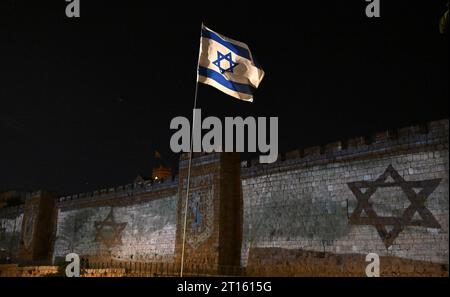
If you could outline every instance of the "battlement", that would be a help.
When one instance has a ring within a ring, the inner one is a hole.
[[[449,119],[443,119],[445,120],[433,121],[426,124],[409,126],[393,130],[389,130],[372,134],[367,136],[352,138],[334,142],[319,146],[313,146],[287,152],[283,154],[279,154],[277,161],[271,164],[263,164],[259,163],[259,159],[241,161],[242,177],[255,175],[273,170],[285,170],[291,166],[312,165],[319,163],[338,161],[343,159],[368,156],[378,153],[387,153],[393,151],[399,151],[427,145],[438,145],[446,142],[448,148]]]
[[[329,162],[349,158],[362,157],[376,153],[385,153],[392,151],[409,149],[426,145],[441,144],[446,141],[448,147],[449,120],[445,119],[420,125],[416,125],[380,132],[365,136],[352,138],[317,146],[308,147],[291,151],[278,155],[278,160],[271,164],[260,164],[258,159],[241,161],[242,178],[260,173],[273,170],[284,170],[291,166],[311,165],[315,163]],[[83,200],[105,200],[131,196],[178,187],[178,175],[169,179],[153,180],[141,182],[137,182],[115,187],[105,188],[98,190],[84,193],[62,196],[57,199],[57,203],[72,202]],[[193,164],[209,162],[214,161],[217,155],[204,153],[193,153]],[[187,167],[189,162],[189,153],[180,154],[180,168]],[[26,198],[42,195],[42,190],[26,193]]]
[[[151,180],[143,182],[126,184],[121,186],[106,188],[90,192],[74,194],[73,195],[63,196],[58,198],[58,203],[68,202],[82,200],[90,200],[105,199],[105,200],[117,198],[134,196],[136,195],[169,189],[178,187],[178,176],[174,176],[173,178],[169,179]]]

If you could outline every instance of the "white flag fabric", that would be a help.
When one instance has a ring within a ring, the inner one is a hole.
[[[241,42],[226,37],[217,33],[202,25],[200,50],[197,81],[206,84],[210,85],[229,95],[242,100],[252,102],[254,93],[258,87],[264,76],[264,72],[258,64],[254,60],[248,46]]]

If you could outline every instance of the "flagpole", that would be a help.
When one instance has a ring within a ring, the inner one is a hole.
[[[198,76],[199,60],[201,47],[201,43],[200,41],[199,50],[199,54],[197,64],[196,80],[194,100],[193,113],[192,129],[191,133],[190,144],[189,161],[188,166],[187,185],[185,202],[184,213],[183,237],[182,244],[181,264],[180,273],[180,277],[183,277],[184,261],[185,248],[186,236],[187,216],[188,206],[188,201],[190,185],[190,178],[192,161],[193,147],[193,137],[195,126],[194,128],[195,122],[195,116],[197,103],[198,87]],[[203,22],[201,27],[203,27]],[[200,36],[201,39],[201,33]]]

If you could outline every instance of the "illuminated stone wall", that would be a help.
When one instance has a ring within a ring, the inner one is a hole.
[[[89,257],[93,259],[146,262],[173,261],[175,244],[176,227],[177,181],[149,185],[133,185],[129,191],[122,189],[108,193],[99,194],[95,196],[75,197],[68,199],[60,199],[57,217],[57,226],[54,249],[54,258],[56,262],[63,260],[68,253],[74,252],[83,257]]]
[[[448,275],[449,225],[449,188],[448,119],[383,133],[290,152],[280,156],[278,161],[272,164],[242,161],[239,167],[238,155],[218,154],[194,154],[187,222],[186,259],[187,270],[201,269],[211,274],[225,273],[219,266],[232,270],[240,264],[249,275],[364,275],[365,257],[368,253],[376,253],[381,257],[381,275]],[[33,256],[49,232],[33,233],[34,226],[54,226],[51,251],[41,250],[38,254],[51,253],[53,263],[63,260],[68,253],[74,252],[91,260],[105,261],[144,262],[171,266],[173,271],[179,270],[183,231],[184,201],[187,167],[187,156],[181,156],[179,177],[163,181],[144,182],[57,198],[54,209],[39,207],[40,213],[30,225],[27,210],[32,204],[0,209],[0,249],[24,250],[23,245],[30,237],[30,247]],[[54,215],[54,225],[50,219]]]
[[[244,204],[244,238],[242,249],[241,263],[257,274],[262,274],[263,267],[272,267],[267,273],[274,273],[277,269],[295,275],[295,266],[306,274],[299,259],[324,256],[343,255],[364,255],[377,252],[380,256],[443,264],[442,268],[448,272],[448,216],[449,200],[448,121],[433,122],[425,127],[411,127],[393,132],[380,133],[372,139],[356,139],[287,154],[282,161],[269,165],[244,166],[241,174]],[[344,267],[345,261],[336,260],[335,264]],[[361,265],[359,272],[365,271]]]
[[[0,259],[3,259],[7,257],[12,257],[14,260],[17,256],[17,252],[19,247],[20,237],[22,226],[23,215],[23,211],[22,207],[17,206],[6,209],[0,209]]]

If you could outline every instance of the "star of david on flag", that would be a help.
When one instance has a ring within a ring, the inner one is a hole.
[[[197,81],[212,86],[229,95],[242,100],[252,102],[254,93],[258,87],[264,76],[264,72],[254,59],[250,51],[248,46],[244,43],[231,39],[217,33],[202,25],[200,49]]]

